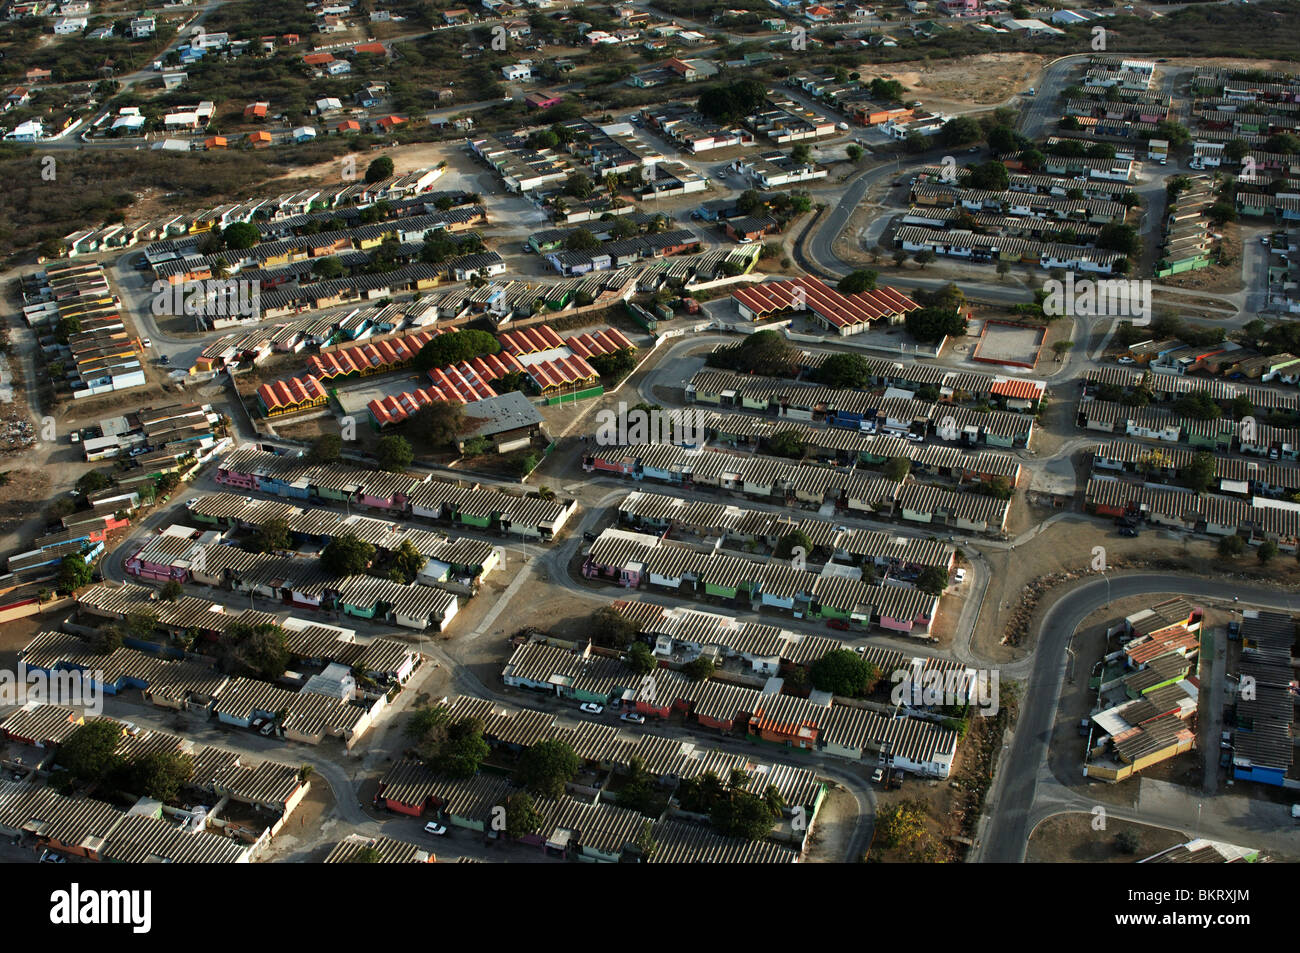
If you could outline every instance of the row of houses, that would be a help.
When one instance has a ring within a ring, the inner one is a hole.
[[[882,531],[850,528],[825,520],[806,517],[789,517],[779,513],[708,501],[692,500],[645,491],[633,491],[619,504],[618,513],[621,521],[635,530],[679,538],[684,535],[742,545],[761,545],[772,551],[787,536],[798,532],[807,538],[817,551],[856,564],[873,566],[886,571],[918,572],[931,566],[950,574],[955,562],[956,547],[938,540],[890,534]]]
[[[627,588],[654,586],[703,598],[712,597],[791,612],[800,617],[843,619],[865,627],[876,626],[892,632],[925,637],[938,611],[939,597],[909,587],[868,585],[849,567],[827,566],[819,573],[794,568],[783,563],[765,562],[716,552],[702,552],[657,536],[607,528],[585,554],[581,571],[585,577],[610,581]]]
[[[1175,530],[1218,536],[1240,535],[1253,545],[1271,540],[1283,551],[1296,552],[1300,529],[1300,505],[1268,497],[1255,496],[1247,500],[1207,493],[1194,493],[1185,489],[1136,483],[1107,476],[1095,476],[1089,479],[1083,500],[1089,512],[1108,517],[1136,517],[1152,524]]]
[[[1237,665],[1237,686],[1234,707],[1236,718],[1232,742],[1232,776],[1237,779],[1288,788],[1295,782],[1292,776],[1295,760],[1295,715],[1294,646],[1296,638],[1295,620],[1287,613],[1246,610],[1241,621],[1242,650]]]
[[[267,452],[252,445],[235,450],[220,461],[213,477],[218,484],[245,491],[253,490],[294,500],[355,504],[395,516],[409,516],[541,540],[552,540],[575,510],[576,502],[571,499],[547,499],[534,495],[522,496],[487,487],[466,488],[425,475],[398,474],[339,465],[321,467],[305,466],[299,456]]]
[[[1271,459],[1295,461],[1300,455],[1300,428],[1282,428],[1254,421],[1246,425],[1227,416],[1210,419],[1182,417],[1168,411],[1152,407],[1137,407],[1100,399],[1083,399],[1077,407],[1076,424],[1083,429],[1119,434],[1166,443],[1184,443],[1193,448],[1208,450],[1233,450],[1243,454],[1267,457]]]
[[[1089,684],[1098,691],[1096,709],[1088,720],[1090,731],[1084,765],[1085,776],[1110,782],[1120,781],[1195,747],[1197,710],[1200,687],[1197,670],[1203,611],[1178,598],[1128,616],[1112,634],[1119,634],[1124,645],[1106,656],[1095,668]]]
[[[1162,479],[1176,481],[1185,476],[1194,459],[1194,451],[1178,447],[1163,447],[1157,448],[1131,441],[1114,440],[1094,446],[1092,466],[1095,473],[1117,472],[1139,474],[1149,480]],[[1288,497],[1300,492],[1300,468],[1276,462],[1247,460],[1236,457],[1213,456],[1214,474],[1212,488],[1226,495],[1247,498],[1251,496]]]
[[[1038,380],[953,371],[935,366],[907,366],[881,361],[876,379],[888,375],[902,386],[885,383],[880,391],[855,390],[720,371],[701,370],[688,381],[685,393],[688,402],[760,412],[803,422],[825,421],[833,427],[872,432],[905,434],[921,423],[924,433],[931,429],[980,433],[987,444],[1007,447],[1028,445],[1033,435],[1033,416],[1046,392],[1045,384]],[[958,405],[967,401],[1006,406],[1007,410],[974,410]],[[827,352],[819,352],[800,360],[820,364]],[[919,394],[935,394],[942,402],[920,399]],[[973,437],[963,437],[963,442],[979,442]],[[953,419],[945,426],[938,425],[949,417]]]
[[[670,669],[660,667],[652,674],[653,692],[645,690],[646,682],[617,659],[594,656],[589,645],[574,650],[533,640],[516,648],[501,673],[506,685],[599,704],[624,699],[623,705],[651,717],[666,719],[674,714],[724,734],[742,733],[754,741],[827,754],[853,761],[869,759],[888,749],[895,767],[923,776],[943,778],[949,774],[958,739],[956,733],[932,721],[901,715],[895,718],[864,707],[834,704],[831,698],[820,694],[807,699],[781,693],[781,679],[771,679],[762,690],[716,679],[691,680]],[[955,662],[932,670],[961,669]]]
[[[120,312],[120,302],[109,286],[101,265],[89,263],[48,264],[43,271],[29,274],[21,279],[21,292],[24,317],[29,326],[66,333],[66,344],[54,342],[43,347],[46,364],[62,364],[64,378],[56,383],[67,383],[74,398],[85,398],[144,385],[146,380],[138,343],[128,332]]]
[[[129,247],[138,244],[203,233],[239,222],[273,222],[318,210],[364,208],[383,202],[399,202],[429,191],[444,171],[437,168],[423,168],[407,173],[397,174],[375,183],[351,182],[342,185],[315,187],[282,194],[272,198],[225,205],[136,223],[129,223],[76,232],[64,238],[63,243],[67,257]]]
[[[777,500],[785,505],[816,509],[828,504],[847,512],[868,517],[893,517],[903,521],[994,535],[1004,532],[1010,509],[1009,501],[977,493],[965,493],[914,483],[900,483],[851,468],[813,465],[768,457],[745,456],[708,450],[690,450],[665,444],[648,444],[595,450],[584,456],[583,465],[585,471],[615,474],[638,480],[651,479],[671,484],[729,490],[764,500]]]
[[[1130,394],[1142,389],[1154,401],[1165,402],[1196,393],[1204,393],[1217,403],[1226,407],[1244,397],[1254,409],[1290,413],[1300,413],[1300,394],[1279,389],[1214,379],[1189,379],[1174,373],[1152,373],[1140,368],[1098,367],[1087,370],[1083,377],[1085,395],[1092,395],[1107,384],[1116,387],[1124,394]],[[1186,347],[1179,340],[1172,339],[1164,341],[1150,341],[1133,344],[1128,353],[1136,363],[1158,366]]]

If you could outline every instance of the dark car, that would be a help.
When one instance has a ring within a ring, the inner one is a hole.
[[[1126,525],[1119,528],[1119,536],[1134,538],[1139,536],[1141,532],[1135,527]]]
[[[1227,632],[1229,640],[1236,641],[1240,639],[1240,623],[1234,620],[1228,623]]]
[[[598,537],[597,533],[589,532],[583,532],[583,539],[587,541],[595,541]]]
[[[828,623],[828,627],[835,630],[844,631],[850,631],[850,626],[847,621],[840,619],[833,619]]]

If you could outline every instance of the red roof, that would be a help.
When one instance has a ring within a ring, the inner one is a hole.
[[[354,48],[354,52],[359,53],[369,53],[381,55],[386,55],[388,51],[382,43],[376,42],[358,45]]]
[[[337,128],[340,132],[345,131],[360,131],[360,125],[357,121],[349,119],[338,123]]]
[[[403,123],[408,121],[404,118],[392,115],[381,118],[377,121],[377,125],[385,129],[389,129]]]
[[[847,327],[919,309],[921,305],[891,288],[886,287],[858,294],[844,295],[817,278],[803,277],[796,279],[765,283],[734,291],[732,296],[761,318],[783,311],[809,310],[837,327]]]
[[[320,53],[312,53],[304,56],[304,62],[310,65],[317,65],[331,63],[334,59],[333,55],[327,52]]]
[[[527,371],[540,389],[545,390],[556,387],[598,379],[599,375],[591,365],[582,357],[576,355],[569,357],[564,357],[540,361],[527,366]]]
[[[375,342],[366,341],[333,351],[310,356],[307,362],[313,373],[325,380],[367,369],[385,368],[405,363],[412,359],[427,342],[442,332],[436,328]]]
[[[293,378],[264,384],[259,387],[258,394],[264,406],[269,410],[302,405],[327,396],[323,387],[315,377],[309,375],[303,378]]]
[[[625,348],[634,348],[634,346],[619,330],[610,328],[599,331],[570,336],[564,342],[573,352],[585,358],[600,354],[614,353]]]
[[[536,353],[564,346],[565,342],[553,329],[545,325],[538,325],[500,334],[498,338],[504,349],[516,355]]]
[[[245,116],[265,117],[267,113],[268,107],[268,103],[252,103],[245,107],[244,112]]]
[[[1013,398],[1033,400],[1041,398],[1044,388],[1041,382],[1022,379],[1010,378],[995,381],[991,387],[991,394]]]

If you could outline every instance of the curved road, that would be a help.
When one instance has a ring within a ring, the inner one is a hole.
[[[1258,587],[1173,574],[1137,573],[1110,577],[1109,595],[1104,579],[1095,578],[1076,586],[1046,612],[1037,632],[1031,683],[1034,689],[1023,698],[1012,742],[997,771],[997,780],[989,795],[986,826],[969,858],[973,862],[1023,862],[1041,773],[1044,768],[1067,664],[1066,646],[1083,619],[1112,600],[1153,593],[1183,594],[1201,601],[1239,599],[1253,606],[1295,612],[1300,611],[1300,595]]]

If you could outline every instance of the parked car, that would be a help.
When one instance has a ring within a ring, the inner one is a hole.
[[[1134,359],[1125,355],[1117,358],[1117,363],[1124,365],[1132,365],[1136,363]]]
[[[641,725],[645,724],[647,719],[644,715],[636,712],[625,712],[620,716],[620,720],[626,722]]]
[[[955,573],[954,578],[955,583],[959,585],[964,583],[966,578],[966,570],[963,568],[958,568]]]
[[[150,338],[143,338],[141,342],[144,348],[152,348],[152,342]]]
[[[170,359],[168,355],[165,354],[160,356],[159,361],[162,364],[166,365],[170,363]]]
[[[259,729],[259,734],[265,737],[269,737],[276,730],[276,725],[274,721],[269,721]]]
[[[841,619],[833,619],[828,624],[829,628],[840,631],[850,631],[850,624],[845,620]]]
[[[425,833],[437,836],[445,836],[448,831],[446,826],[434,822],[430,822],[425,825],[424,830]]]
[[[1140,531],[1135,526],[1121,526],[1119,530],[1119,535],[1123,537],[1135,538],[1140,535]]]
[[[583,539],[586,541],[594,541],[598,538],[598,534],[589,531],[583,533]]]
[[[1240,640],[1240,623],[1235,620],[1229,622],[1227,628],[1228,639],[1231,641],[1236,641]]]
[[[871,778],[872,782],[879,783],[883,780],[884,772],[882,768],[876,768],[873,772]]]
[[[46,863],[66,863],[66,857],[59,853],[47,849],[43,851],[39,862]]]
[[[1079,721],[1078,732],[1081,737],[1087,737],[1090,732],[1090,719],[1084,718]]]
[[[583,703],[580,707],[581,712],[594,715],[599,715],[603,713],[605,709],[604,706],[593,703]]]

